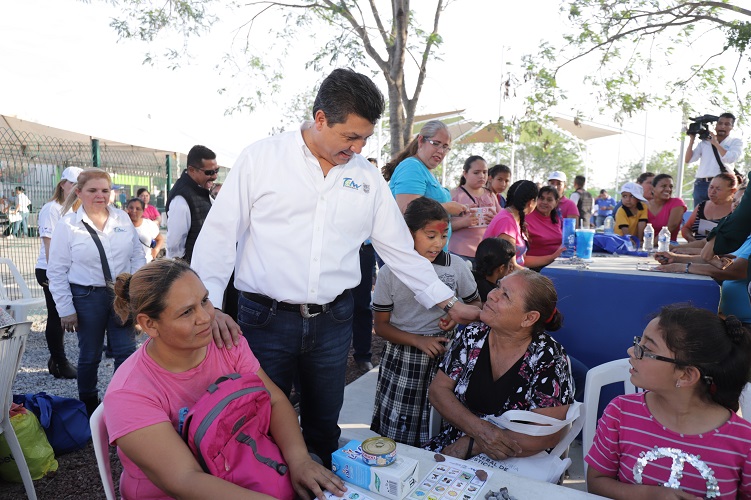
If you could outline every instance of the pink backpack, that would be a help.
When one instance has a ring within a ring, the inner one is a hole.
[[[207,393],[200,398],[186,416],[183,427],[183,436],[194,455],[205,472],[255,492],[264,493],[280,499],[293,499],[295,495],[287,465],[283,461],[282,453],[269,434],[271,409],[270,394],[257,374],[230,374],[220,378],[207,388]]]

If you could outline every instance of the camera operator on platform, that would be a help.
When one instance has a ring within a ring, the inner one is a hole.
[[[718,117],[714,134],[705,127],[698,132],[701,140],[697,146],[693,147],[697,132],[690,127],[688,132],[690,139],[685,156],[685,163],[689,163],[699,160],[693,191],[693,202],[695,207],[704,201],[708,200],[708,187],[713,177],[724,171],[721,167],[713,148],[715,148],[722,162],[730,173],[734,173],[732,167],[726,166],[736,162],[742,156],[742,140],[738,138],[730,138],[729,133],[734,128],[735,116],[730,113],[723,113]],[[702,117],[692,120],[699,121]]]

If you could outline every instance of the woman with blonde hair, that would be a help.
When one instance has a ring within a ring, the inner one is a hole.
[[[398,155],[383,167],[382,172],[388,183],[402,214],[410,202],[417,198],[424,196],[439,202],[451,216],[459,216],[468,211],[468,206],[451,200],[451,196],[448,189],[444,188],[434,176],[431,171],[441,164],[450,149],[451,138],[448,128],[444,123],[437,120],[432,120],[425,123],[420,132]],[[450,240],[452,222],[449,228],[449,242]]]
[[[135,350],[135,332],[131,322],[122,322],[112,308],[113,294],[111,286],[114,277],[123,272],[134,272],[145,264],[145,257],[136,230],[126,213],[109,205],[111,179],[108,173],[98,168],[89,168],[80,173],[77,185],[66,201],[63,212],[79,198],[82,204],[76,211],[64,216],[55,227],[52,237],[48,270],[49,286],[64,331],[77,331],[79,345],[78,378],[79,397],[86,405],[90,415],[99,404],[97,384],[97,373],[101,358],[105,332],[114,356],[116,370]]]
[[[39,213],[38,220],[39,235],[42,241],[40,248],[35,270],[35,276],[44,293],[47,312],[47,320],[45,330],[45,336],[50,355],[48,363],[48,372],[56,378],[77,379],[77,370],[67,359],[64,347],[64,334],[54,300],[50,292],[47,274],[51,237],[57,223],[62,215],[63,204],[76,185],[78,176],[84,169],[77,167],[68,167],[61,173],[61,179],[56,186],[52,197],[42,208]]]
[[[104,399],[104,412],[111,444],[116,445],[123,467],[120,488],[122,498],[261,498],[260,493],[248,490],[204,472],[178,431],[187,412],[218,378],[231,373],[256,374],[271,395],[270,435],[278,446],[289,470],[285,475],[286,486],[277,491],[295,492],[299,498],[310,498],[309,492],[322,499],[324,488],[340,496],[345,491],[344,482],[311,458],[302,436],[295,411],[281,390],[269,379],[242,336],[234,349],[218,348],[212,340],[212,327],[215,311],[204,285],[188,264],[181,260],[161,259],[148,264],[134,274],[122,273],[116,279],[114,306],[122,321],[132,318],[149,337],[140,349],[123,364],[111,380]]]

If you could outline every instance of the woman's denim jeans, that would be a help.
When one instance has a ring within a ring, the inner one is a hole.
[[[77,333],[79,350],[78,371],[78,386],[79,396],[82,400],[98,396],[97,383],[98,368],[101,360],[104,340],[106,330],[113,353],[115,364],[115,370],[135,351],[135,331],[131,322],[123,325],[113,309],[114,294],[105,287],[84,286],[72,284],[70,286],[78,321]]]

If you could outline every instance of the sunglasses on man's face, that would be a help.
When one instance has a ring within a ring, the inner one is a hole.
[[[199,170],[205,174],[207,176],[213,176],[218,174],[219,170],[219,169],[212,170],[204,169],[197,169]]]

